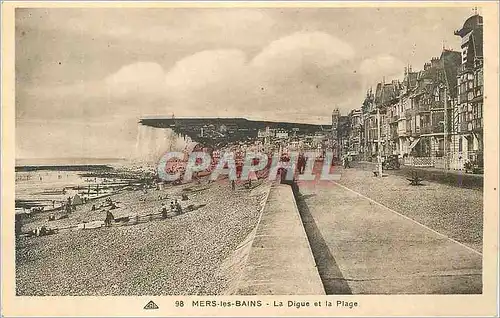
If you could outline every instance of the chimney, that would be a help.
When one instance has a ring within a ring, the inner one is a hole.
[[[432,58],[431,62],[431,66],[434,67],[438,65],[439,63],[439,58],[435,57],[433,58]]]

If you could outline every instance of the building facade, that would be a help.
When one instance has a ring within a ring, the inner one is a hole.
[[[354,109],[349,113],[348,118],[348,122],[350,127],[350,131],[348,137],[348,151],[351,156],[357,157],[363,153],[363,113],[361,109]]]
[[[455,168],[461,168],[466,160],[470,160],[482,166],[484,145],[483,142],[483,18],[476,14],[465,21],[463,27],[454,33],[461,38],[461,64],[457,75],[458,85],[458,89],[457,104],[454,113],[454,127],[455,132],[452,145],[453,161]]]
[[[420,71],[413,71],[411,66],[405,67],[403,80],[378,83],[374,94],[370,88],[362,103],[361,110],[355,109],[349,115],[350,125],[349,150],[357,151],[361,159],[375,161],[378,154],[383,156],[398,155],[407,164],[461,170],[468,159],[482,167],[483,149],[483,35],[482,17],[476,14],[465,21],[463,27],[454,33],[462,39],[461,52],[443,48],[440,56],[431,58]]]

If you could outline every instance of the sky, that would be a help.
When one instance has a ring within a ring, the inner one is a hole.
[[[439,56],[443,48],[459,50],[461,39],[453,34],[473,12],[471,7],[454,8],[202,8],[198,9],[166,8],[86,8],[16,9],[16,158],[95,157],[128,157],[135,146],[138,131],[137,122],[143,116],[245,117],[251,119],[278,120],[328,124],[333,108],[340,108],[342,115],[360,106],[367,89],[380,81],[401,78],[407,64],[415,70],[421,69],[426,61]]]

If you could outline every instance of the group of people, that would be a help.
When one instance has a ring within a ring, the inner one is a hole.
[[[174,201],[171,201],[170,206],[170,212],[172,212],[176,214],[182,214],[182,207],[180,203],[176,198]],[[166,205],[164,204],[166,203],[162,203],[161,211],[163,219],[168,217],[168,210]]]

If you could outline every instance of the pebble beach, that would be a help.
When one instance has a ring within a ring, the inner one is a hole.
[[[183,205],[190,204],[196,206],[195,210],[176,215],[171,213],[167,219],[155,219],[148,222],[125,226],[116,226],[74,231],[62,231],[53,235],[38,237],[16,237],[16,295],[34,296],[75,295],[99,296],[114,295],[215,295],[223,293],[239,274],[220,270],[222,265],[255,227],[259,219],[261,192],[269,185],[259,182],[254,184],[251,189],[247,189],[241,184],[237,184],[236,190],[232,190],[227,179],[212,183],[202,182],[168,187],[161,190],[149,190],[146,195],[142,190],[125,190],[110,197],[120,208],[113,210],[114,218],[159,213],[162,203],[168,206],[172,199],[180,199],[183,192],[189,198]],[[94,200],[80,206],[65,219],[47,222],[48,213],[40,213],[23,223],[23,231],[45,225],[52,227],[65,227],[87,222],[103,220],[107,214],[103,210],[91,211]]]

